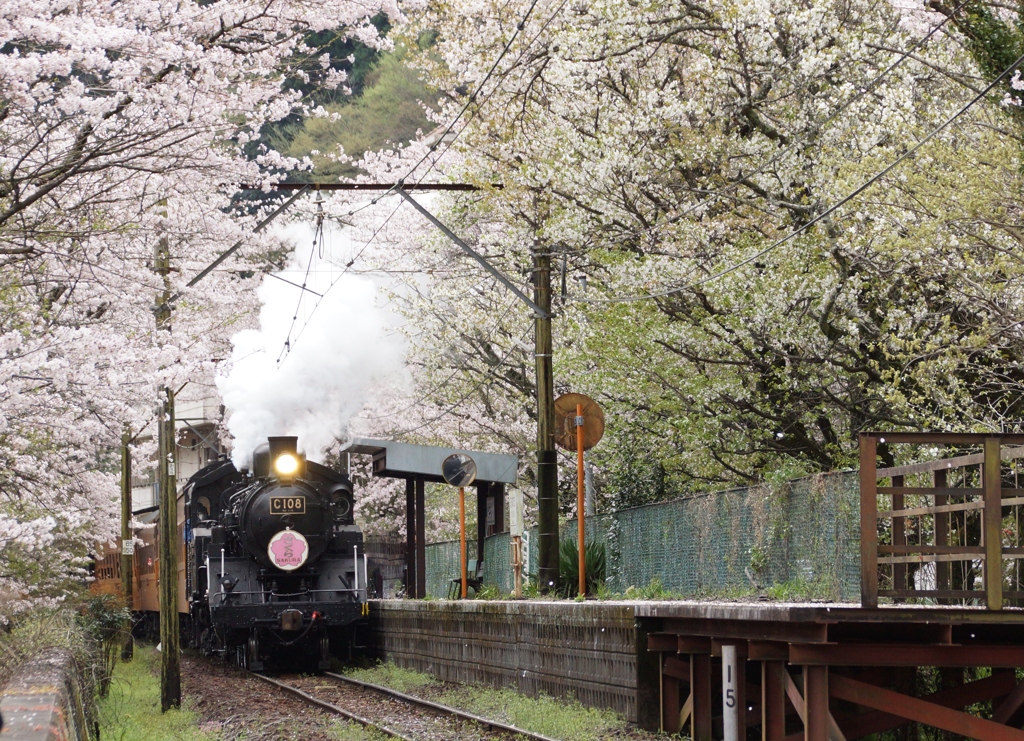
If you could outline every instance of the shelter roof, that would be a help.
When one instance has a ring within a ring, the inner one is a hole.
[[[421,445],[363,438],[355,438],[342,448],[341,453],[373,455],[373,472],[375,476],[399,478],[415,478],[427,481],[444,482],[441,472],[442,462],[452,454],[459,453],[469,455],[477,465],[477,482],[514,484],[517,480],[518,455],[500,454],[444,447]]]

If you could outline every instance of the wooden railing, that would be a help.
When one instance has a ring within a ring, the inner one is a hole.
[[[1024,600],[1023,577],[1016,562],[1024,557],[1019,519],[1024,502],[1024,489],[1017,488],[1016,473],[1004,470],[1003,462],[1024,457],[1024,443],[1024,434],[889,433],[871,432],[860,434],[861,568],[862,607],[876,608],[880,597],[901,601],[911,598],[925,598],[940,603],[982,602],[990,610],[1002,610],[1004,600]],[[982,449],[978,453],[889,468],[877,468],[878,445],[909,445]],[[982,589],[974,588],[975,564],[982,564]],[[925,564],[934,564],[925,581],[913,578]],[[1014,517],[1006,528],[1004,517]],[[1003,563],[1015,562],[1009,570]],[[889,486],[878,485],[888,479]],[[930,582],[921,589],[921,581]]]

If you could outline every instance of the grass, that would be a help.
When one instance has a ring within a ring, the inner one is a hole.
[[[120,662],[115,668],[108,695],[100,701],[99,714],[102,739],[120,741],[151,741],[155,739],[173,739],[183,741],[215,741],[216,735],[200,731],[196,714],[187,708],[161,713],[158,669],[159,655],[154,648],[136,645],[134,660],[128,663]]]
[[[543,695],[536,698],[527,697],[511,689],[498,689],[464,686],[441,695],[440,702],[463,709],[483,717],[508,723],[522,729],[564,741],[598,741],[614,730],[625,728],[625,722],[613,711],[585,707],[575,700],[558,699]]]
[[[494,720],[505,722],[523,729],[565,741],[599,741],[617,730],[625,729],[626,722],[612,711],[584,707],[577,701],[543,696],[536,698],[527,697],[512,689],[497,689],[474,686],[457,686],[437,696],[428,698]],[[440,682],[430,675],[400,668],[392,664],[380,664],[370,669],[351,670],[345,673],[353,678],[389,687],[404,693],[423,697],[425,687],[441,688]]]
[[[356,724],[343,721],[336,721],[331,727],[329,732],[334,740],[339,741],[388,741],[389,737],[383,733],[374,729],[368,729]]]
[[[430,675],[398,667],[390,663],[381,663],[371,668],[350,670],[344,673],[354,679],[374,684],[385,686],[403,693],[414,695],[428,685],[435,684],[436,680]]]

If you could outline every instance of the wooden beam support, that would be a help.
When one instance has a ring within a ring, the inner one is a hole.
[[[992,437],[984,440],[984,458],[982,484],[984,489],[983,544],[986,550],[984,568],[984,580],[986,595],[986,605],[989,610],[1001,610],[1003,599],[1002,570],[1002,508],[1000,439]]]
[[[692,701],[691,728],[691,741],[712,741],[712,703],[711,658],[709,654],[694,654],[690,663],[691,669],[691,682],[690,682]]]
[[[990,700],[1013,690],[1015,681],[1013,673],[1003,672],[965,685],[961,685],[936,692],[918,699],[948,708],[960,709],[973,704]],[[887,732],[912,722],[899,716],[878,710],[860,715],[842,726],[848,738],[858,738],[869,735]],[[996,721],[1002,723],[1006,721]]]
[[[784,662],[779,660],[762,660],[761,711],[762,741],[782,741],[785,735],[786,697],[786,680],[784,676],[786,672]]]
[[[1024,731],[938,705],[921,699],[915,698],[834,674],[830,688],[831,696],[888,713],[952,733],[983,741],[1024,741]]]
[[[828,639],[828,624],[818,622],[746,619],[729,620],[701,618],[665,618],[661,632],[687,636],[701,636],[723,640],[730,638],[745,640],[794,642],[807,643],[826,643]]]
[[[663,665],[663,674],[684,682],[689,683],[690,679],[690,662],[676,658],[672,656],[666,656]]]
[[[891,533],[892,544],[894,547],[907,546],[906,515],[902,512],[905,508],[905,496],[902,488],[905,484],[903,476],[892,476],[892,487],[896,490],[892,495],[892,513],[875,513],[877,518],[887,514],[892,518]],[[893,561],[893,589],[908,589],[914,585],[907,585],[907,568],[905,563]],[[884,559],[879,559],[880,564]]]
[[[676,652],[677,640],[677,636],[673,634],[657,633],[652,633],[647,636],[647,650],[654,652]]]
[[[1024,646],[993,645],[922,645],[888,644],[792,644],[790,648],[789,663],[801,665],[861,666],[878,667],[887,666],[988,667],[1009,668],[1024,667]]]
[[[682,654],[712,654],[712,639],[707,637],[678,635],[676,651]]]
[[[767,641],[748,641],[748,659],[753,660],[765,661],[768,660],[774,660],[787,661],[789,657],[789,646],[787,643]]]
[[[803,673],[804,683],[804,720],[805,730],[804,737],[805,741],[830,741],[829,720],[828,666],[806,666]]]
[[[662,679],[662,731],[669,733],[679,733],[681,729],[680,721],[679,680],[663,672]]]
[[[877,520],[876,437],[862,432],[859,436],[860,450],[860,486],[861,526],[860,551],[861,569],[861,601],[864,608],[872,609],[878,607],[877,540]]]
[[[1003,701],[998,707],[994,707],[992,718],[993,722],[1004,724],[1008,723],[1013,716],[1024,704],[1024,681],[1014,687]],[[1001,676],[1008,676],[1015,679],[1015,674],[1008,675],[998,675]]]

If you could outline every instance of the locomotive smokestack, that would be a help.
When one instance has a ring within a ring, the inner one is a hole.
[[[297,451],[297,437],[290,436],[268,437],[270,463],[272,472],[282,483],[289,482],[293,479],[303,475],[304,463],[303,457]]]
[[[297,442],[298,438],[294,436],[281,436],[273,437],[268,437],[268,441],[270,448],[270,456],[272,461],[277,459],[278,456],[284,453],[288,453],[297,456]]]

